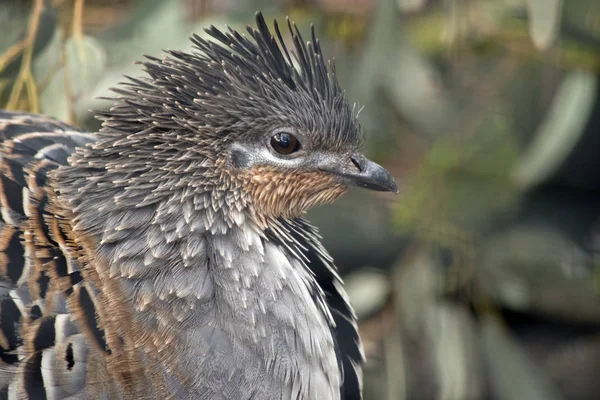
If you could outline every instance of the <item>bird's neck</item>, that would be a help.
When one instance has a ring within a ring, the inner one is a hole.
[[[248,391],[248,385],[266,398],[289,397],[335,399],[339,396],[340,377],[331,330],[331,317],[312,274],[302,260],[268,238],[240,204],[221,194],[209,191],[189,193],[184,190],[177,192],[171,190],[167,201],[133,207],[115,201],[111,207],[97,207],[93,202],[94,196],[78,198],[69,218],[75,221],[75,238],[83,236],[87,277],[101,295],[104,313],[99,317],[110,346],[120,346],[129,351],[128,359],[135,359],[153,366],[152,372],[162,377],[164,391],[171,394],[180,390],[198,394],[208,390],[204,385],[235,385]],[[109,199],[118,199],[118,193],[113,193]],[[215,372],[209,377],[206,370]]]
[[[153,347],[143,350],[168,354],[156,367],[158,371],[164,373],[165,360],[171,359],[192,384],[191,392],[202,393],[207,389],[204,385],[225,385],[225,378],[236,387],[265,392],[260,398],[295,398],[294,393],[300,393],[299,398],[335,399],[338,394],[340,377],[331,330],[331,322],[315,285],[314,278],[301,261],[287,254],[284,249],[268,240],[247,221],[222,233],[210,234],[188,231],[178,239],[178,245],[164,251],[162,258],[148,264],[156,268],[156,272],[142,278],[118,277],[119,283],[123,291],[132,295],[128,306],[133,309],[134,323],[154,331]],[[207,369],[221,374],[208,382],[205,373]]]

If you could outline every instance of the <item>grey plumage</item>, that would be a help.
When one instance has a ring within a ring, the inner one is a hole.
[[[353,313],[329,255],[320,243],[316,230],[299,217],[307,208],[333,200],[354,185],[381,190],[398,190],[387,171],[357,154],[361,139],[360,126],[330,66],[324,61],[313,29],[311,43],[304,43],[295,25],[289,24],[295,51],[288,51],[276,24],[274,39],[261,15],[257,15],[257,29],[249,28],[250,40],[234,31],[207,30],[213,42],[194,36],[195,53],[171,52],[162,60],[150,57],[144,64],[148,78],[133,78],[115,90],[120,96],[111,110],[100,114],[105,121],[95,137],[39,116],[0,113],[5,122],[2,146],[2,232],[9,242],[1,248],[5,297],[0,302],[0,332],[13,340],[0,340],[4,393],[29,398],[303,399],[360,399],[362,353]],[[298,140],[292,154],[276,151],[271,143],[285,134],[281,147]],[[8,186],[20,189],[24,196],[16,198],[5,190]],[[24,137],[35,139],[22,148]]]

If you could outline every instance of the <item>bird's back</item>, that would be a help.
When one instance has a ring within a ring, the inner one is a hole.
[[[66,253],[66,236],[61,227],[60,221],[49,205],[49,196],[53,195],[48,185],[48,173],[66,163],[69,156],[75,148],[95,140],[93,135],[84,133],[73,127],[45,116],[0,111],[0,347],[0,398],[10,398],[17,393],[33,399],[58,398],[81,395],[86,371],[88,342],[68,310],[67,301],[74,301],[73,291],[82,278],[75,262]]]

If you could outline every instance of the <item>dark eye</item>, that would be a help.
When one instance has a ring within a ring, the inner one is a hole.
[[[289,133],[285,132],[281,132],[274,135],[271,139],[271,145],[277,153],[287,155],[297,151],[300,147],[300,144],[296,137]]]

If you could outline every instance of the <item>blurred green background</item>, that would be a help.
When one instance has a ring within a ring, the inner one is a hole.
[[[188,36],[212,24],[243,29],[261,9],[269,20],[289,15],[306,32],[313,22],[328,58],[335,58],[338,75],[351,100],[365,107],[359,115],[367,134],[366,151],[394,174],[401,189],[399,197],[354,191],[336,204],[313,210],[308,218],[320,227],[326,245],[336,259],[359,317],[368,361],[365,372],[365,399],[517,399],[600,399],[600,106],[600,0],[307,0],[266,1],[254,0],[4,0],[0,2],[0,107],[45,113],[95,131],[100,126],[88,109],[103,109],[111,103],[98,99],[127,75],[139,75],[141,54],[160,55],[162,49],[189,49]]]

